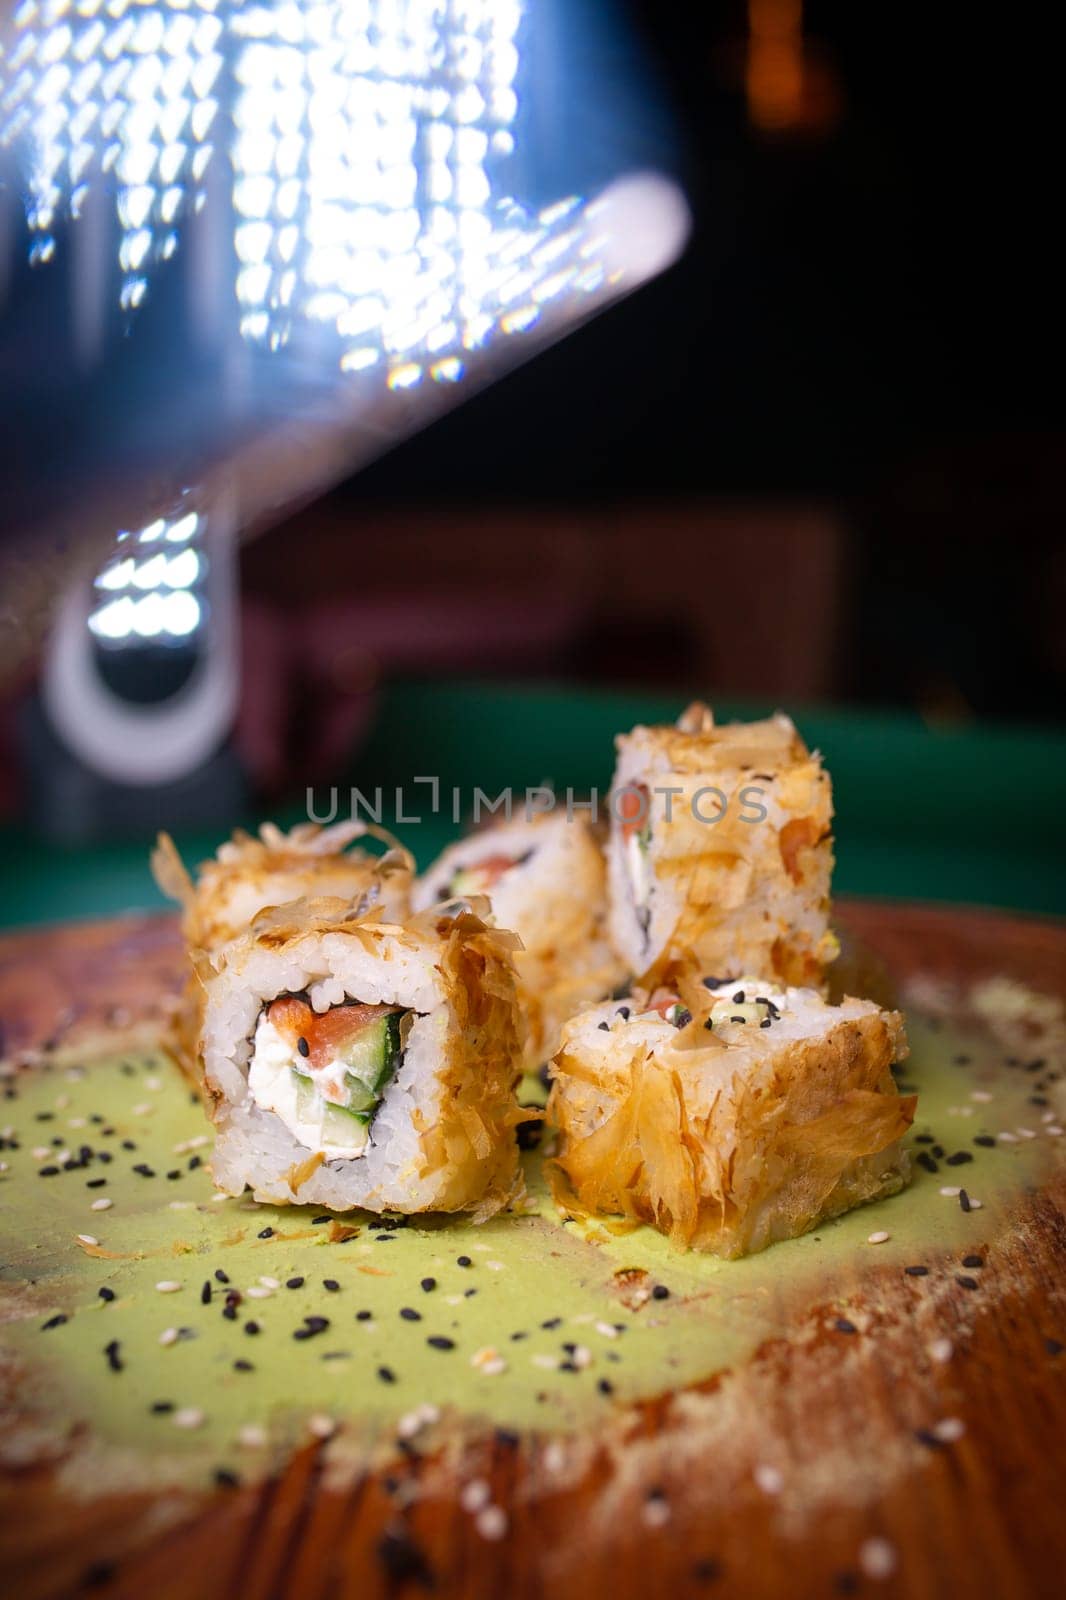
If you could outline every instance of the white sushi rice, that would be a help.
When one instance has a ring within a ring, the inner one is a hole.
[[[419,1125],[430,1128],[439,1120],[442,1083],[439,1070],[460,1027],[436,964],[440,951],[429,937],[420,942],[382,930],[373,954],[357,936],[339,932],[310,935],[277,951],[258,943],[232,968],[226,961],[207,981],[203,1059],[207,1087],[223,1097],[216,1114],[218,1133],[212,1165],[216,1184],[231,1195],[252,1187],[256,1199],[320,1204],[337,1209],[431,1208],[448,1175],[421,1173]],[[363,1151],[328,1159],[293,1189],[291,1175],[317,1153],[274,1112],[257,1104],[249,1079],[256,1031],[262,1009],[280,995],[305,992],[316,1013],[346,1001],[401,1006],[416,1013],[400,1068],[384,1092]]]

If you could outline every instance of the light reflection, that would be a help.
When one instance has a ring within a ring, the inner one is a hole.
[[[98,602],[87,620],[93,635],[106,645],[117,646],[141,640],[177,641],[188,638],[199,625],[203,611],[203,594],[207,571],[207,554],[195,547],[197,536],[205,532],[205,524],[199,513],[178,508],[175,516],[157,518],[138,530],[120,530],[116,540],[116,554],[94,580]]]

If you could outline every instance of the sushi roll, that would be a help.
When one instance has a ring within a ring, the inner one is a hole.
[[[214,858],[200,866],[195,881],[190,877],[169,835],[160,834],[151,864],[160,889],[182,906],[182,932],[189,946],[213,952],[246,932],[253,918],[263,909],[309,896],[338,897],[368,906],[378,904],[387,920],[400,921],[408,914],[414,860],[385,831],[352,819],[325,828],[303,823],[286,834],[270,823],[263,824],[257,839],[238,829],[218,850]],[[348,850],[355,839],[373,836],[390,847],[384,855]]]
[[[515,1124],[527,1118],[513,1097],[521,1062],[521,1034],[509,935],[487,927],[472,905],[457,905],[396,926],[358,914],[346,900],[304,900],[260,914],[249,931],[215,954],[195,957],[201,994],[198,1065],[205,1102],[217,1129],[211,1170],[218,1188],[235,1196],[249,1187],[258,1201],[310,1203],[342,1212],[352,1207],[408,1213],[471,1210],[483,1218],[521,1193]]]
[[[900,1190],[909,1176],[909,1158],[899,1143],[913,1120],[916,1098],[899,1096],[891,1069],[908,1051],[901,1015],[856,998],[831,1007],[812,989],[783,987],[744,977],[738,982],[686,980],[680,993],[640,994],[589,1009],[566,1025],[554,1068],[547,1115],[559,1132],[552,1182],[559,1204],[574,1214],[619,1216],[652,1225],[678,1245],[733,1258],[805,1232],[821,1221]]]
[[[527,1023],[526,1069],[535,1072],[556,1050],[563,1022],[590,1002],[610,993],[626,975],[612,949],[606,933],[606,875],[602,850],[588,820],[561,811],[520,818],[485,829],[448,848],[415,885],[412,898],[416,908],[425,908],[455,895],[489,895],[496,925],[515,931],[523,947],[515,955],[519,996]]]
[[[653,983],[668,980],[678,965],[731,978],[750,971],[786,984],[825,988],[825,971],[839,947],[829,927],[830,883],[833,863],[831,783],[818,755],[810,753],[788,717],[780,713],[764,721],[716,726],[709,708],[696,703],[674,726],[638,727],[616,739],[618,758],[611,791],[608,859],[610,930],[615,948],[631,972]]]

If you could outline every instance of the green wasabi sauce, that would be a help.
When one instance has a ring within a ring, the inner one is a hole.
[[[1037,1180],[1055,1145],[1028,1102],[1033,1080],[1009,1070],[988,1038],[911,1021],[906,1081],[921,1095],[910,1147],[931,1161],[931,1134],[944,1150],[935,1174],[918,1165],[905,1192],[736,1263],[677,1251],[651,1229],[613,1235],[605,1223],[562,1224],[550,1199],[537,1151],[525,1157],[534,1211],[477,1225],[452,1217],[389,1224],[357,1212],[334,1226],[321,1210],[213,1198],[206,1124],[186,1085],[165,1057],[136,1053],[69,1068],[48,1065],[18,1080],[1,1110],[7,1169],[0,1177],[2,1360],[36,1429],[64,1437],[85,1425],[94,1447],[150,1480],[207,1484],[219,1467],[251,1475],[306,1438],[310,1416],[348,1424],[370,1444],[420,1404],[497,1426],[546,1430],[587,1429],[622,1404],[701,1381],[743,1361],[817,1305],[837,1305],[858,1272],[926,1265],[931,1276],[957,1273],[960,1254],[984,1249],[1004,1227],[1013,1199]],[[962,1187],[981,1205],[967,1214],[943,1186]],[[252,1425],[265,1431],[266,1446],[240,1445],[240,1430]],[[1002,1144],[995,1134],[1021,1125],[1037,1135]]]

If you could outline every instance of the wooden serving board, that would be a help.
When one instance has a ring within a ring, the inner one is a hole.
[[[742,1363],[684,1391],[671,1390],[619,1411],[601,1433],[562,1443],[548,1435],[471,1429],[429,1452],[396,1448],[372,1467],[318,1441],[303,1446],[266,1482],[211,1492],[69,1494],[56,1464],[35,1462],[0,1475],[0,1571],[19,1600],[82,1591],[133,1597],[356,1597],[411,1595],[642,1599],[661,1594],[743,1598],[861,1594],[1024,1600],[1063,1593],[1066,1528],[1061,1502],[1066,1446],[1066,1186],[1060,1169],[1014,1201],[1008,1224],[979,1242],[983,1262],[978,1295],[947,1274],[942,1292],[916,1294],[916,1279],[882,1265],[876,1250],[857,1252],[837,1287],[860,1330],[844,1340],[826,1327],[825,1307],[816,1305]],[[130,918],[0,939],[0,1010],[7,1058],[32,1063],[34,1050],[111,1033],[152,1037],[183,977],[183,954],[169,918]],[[1003,975],[1059,1002],[1066,996],[1066,926],[971,910],[850,902],[839,908],[846,928],[879,956],[897,984],[920,983],[948,1015],[965,1015],[975,983]],[[460,1491],[482,1480],[507,1521],[503,1537],[485,1537]],[[952,1424],[941,1439],[928,1424],[947,1417]]]

